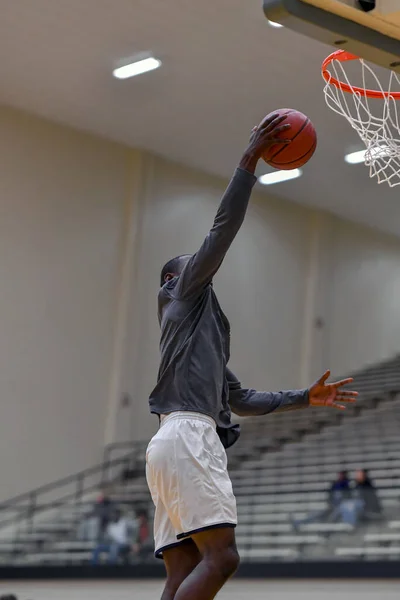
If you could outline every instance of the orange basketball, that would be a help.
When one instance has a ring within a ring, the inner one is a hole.
[[[317,145],[317,135],[314,126],[308,117],[302,113],[293,109],[279,109],[266,116],[264,120],[268,119],[273,114],[278,114],[279,116],[288,115],[282,124],[290,124],[291,128],[278,134],[279,137],[292,140],[290,144],[284,145],[273,145],[264,153],[263,158],[269,165],[281,170],[289,170],[299,168],[308,162],[314,153]]]

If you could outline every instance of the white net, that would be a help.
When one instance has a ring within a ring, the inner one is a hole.
[[[379,184],[386,182],[392,187],[400,184],[400,120],[399,116],[400,102],[400,76],[392,71],[388,71],[388,81],[384,88],[374,69],[361,58],[354,61],[361,69],[359,87],[351,83],[346,72],[349,68],[349,63],[333,59],[327,68],[329,74],[324,90],[325,99],[328,106],[335,112],[345,117],[350,124],[357,132],[366,147],[364,162],[369,168],[370,177],[376,177]],[[375,91],[374,97],[370,97],[362,90],[371,89]],[[334,77],[336,85],[332,82]]]

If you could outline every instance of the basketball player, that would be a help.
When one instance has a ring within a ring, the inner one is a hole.
[[[351,378],[334,384],[326,384],[329,372],[307,390],[273,393],[242,389],[238,380],[228,368],[230,334],[229,323],[220,306],[213,289],[212,280],[220,266],[244,219],[255,178],[254,174],[259,157],[272,145],[290,143],[278,136],[291,126],[283,123],[285,117],[274,115],[253,130],[249,144],[222,199],[213,226],[196,254],[180,256],[168,262],[162,269],[159,297],[159,319],[161,327],[161,362],[157,384],[150,397],[151,412],[159,415],[161,427],[150,443],[147,452],[147,479],[156,509],[154,527],[156,556],[164,559],[167,571],[167,581],[161,600],[211,600],[238,567],[239,558],[235,543],[234,529],[237,523],[236,504],[228,472],[225,449],[233,444],[239,436],[239,426],[230,424],[231,410],[238,415],[264,415],[273,411],[304,408],[310,405],[344,408],[340,402],[352,402],[357,393],[340,390]]]

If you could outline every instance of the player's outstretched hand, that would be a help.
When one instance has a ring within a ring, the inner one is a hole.
[[[291,124],[283,124],[283,122],[287,117],[287,115],[280,116],[276,113],[275,113],[260,123],[260,125],[253,128],[249,143],[248,151],[253,152],[259,159],[267,149],[273,145],[278,144],[287,144],[292,141],[279,136],[279,134],[291,128]]]
[[[275,113],[260,123],[260,125],[253,128],[248,146],[243,156],[239,166],[244,169],[254,173],[258,161],[266,150],[273,145],[278,144],[282,145],[289,144],[291,140],[278,136],[283,132],[291,128],[291,124],[282,124],[287,117],[287,115],[280,116]]]
[[[324,373],[320,379],[309,388],[309,404],[312,406],[323,406],[335,408],[343,411],[346,407],[344,404],[355,402],[359,392],[353,391],[343,390],[342,387],[354,381],[351,377],[334,383],[326,383],[330,375],[330,371],[329,370]]]

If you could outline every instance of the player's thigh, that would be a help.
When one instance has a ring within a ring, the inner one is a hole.
[[[209,558],[217,564],[225,565],[228,571],[235,571],[239,563],[239,555],[237,549],[235,535],[235,529],[232,527],[217,527],[215,528],[210,528],[192,535],[192,538],[203,558]]]
[[[184,579],[191,573],[201,560],[201,555],[195,543],[189,538],[176,546],[163,551],[163,558],[165,563],[168,579],[175,585],[177,589]]]

